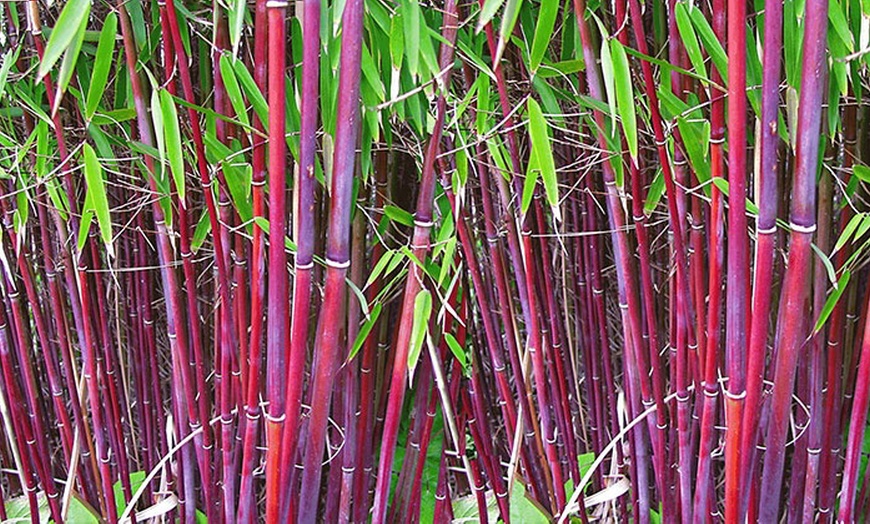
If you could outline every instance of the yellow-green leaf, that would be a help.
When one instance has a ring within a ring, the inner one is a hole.
[[[611,43],[616,100],[621,123],[632,160],[637,164],[638,146],[638,137],[636,113],[631,76],[628,59],[623,46],[619,41],[613,39]]]
[[[73,42],[83,19],[86,19],[90,9],[91,0],[69,0],[62,10],[52,30],[41,61],[38,71],[39,78],[45,77],[66,50]]]
[[[100,36],[93,65],[93,71],[86,99],[86,105],[85,114],[86,120],[90,121],[95,113],[106,87],[112,59],[117,29],[117,15],[111,11],[106,17]]]
[[[559,0],[542,0],[541,7],[539,12],[530,54],[530,64],[532,72],[536,71],[540,65],[545,54],[553,34],[553,31],[559,7]]]
[[[112,227],[108,201],[106,190],[103,178],[103,169],[94,151],[89,144],[85,143],[83,147],[84,163],[84,170],[87,187],[88,198],[93,208],[94,213],[97,219],[101,237],[110,255],[113,256],[112,241]]]
[[[409,380],[412,380],[413,372],[417,365],[428,329],[429,320],[431,315],[432,303],[431,293],[427,290],[423,289],[415,296],[413,321],[409,352],[408,354]]]
[[[234,110],[237,119],[246,126],[250,125],[248,117],[247,110],[241,90],[232,65],[232,58],[225,54],[220,57],[220,63],[221,77],[224,83],[226,91]]]
[[[844,270],[843,273],[837,282],[834,289],[828,297],[817,320],[813,330],[814,334],[819,332],[826,322],[847,286],[851,276],[850,270]]]
[[[382,303],[376,303],[372,308],[370,313],[367,319],[361,327],[354,342],[350,353],[347,357],[348,361],[353,359],[362,347],[379,317],[382,309]]]
[[[551,143],[547,129],[547,123],[544,117],[539,104],[533,98],[529,98],[527,103],[529,114],[529,131],[531,142],[531,146],[537,161],[537,166],[540,172],[548,202],[556,219],[561,221],[561,216],[559,208],[559,198],[557,178]]]
[[[160,93],[161,108],[164,132],[164,136],[166,152],[170,168],[178,193],[179,199],[184,207],[186,194],[185,183],[183,153],[178,115],[174,99],[168,91],[162,90]]]

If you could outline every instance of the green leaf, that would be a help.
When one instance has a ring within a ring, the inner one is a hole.
[[[530,55],[530,68],[533,74],[539,67],[547,50],[550,41],[552,37],[556,19],[559,8],[559,0],[542,0],[534,35]]]
[[[665,185],[662,171],[659,168],[649,188],[647,195],[647,199],[644,205],[644,212],[648,217],[654,210],[660,201],[665,189]]]
[[[451,351],[465,370],[468,366],[468,357],[464,349],[451,333],[444,333],[443,335],[446,342]]]
[[[94,151],[89,144],[85,143],[83,147],[84,161],[84,171],[87,184],[87,192],[95,213],[100,231],[101,237],[105,245],[110,256],[114,257],[114,252],[112,246],[112,227],[107,195],[103,178],[103,171],[98,159]]]
[[[154,127],[154,132],[157,148],[157,154],[155,157],[159,163],[157,167],[158,172],[154,174],[157,179],[162,179],[166,154],[163,118],[159,90],[153,90],[151,94],[151,114]]]
[[[409,227],[414,227],[414,219],[412,214],[407,211],[396,206],[386,205],[383,210],[384,214],[393,221]]]
[[[228,11],[229,31],[230,40],[233,51],[233,56],[237,55],[245,20],[246,4],[246,0],[232,0],[230,8]]]
[[[260,122],[267,123],[269,120],[268,116],[269,112],[267,102],[244,63],[240,60],[233,58],[232,63],[237,79],[254,109]]]
[[[859,213],[852,217],[843,230],[843,231],[838,239],[832,252],[832,255],[838,251],[847,244],[856,230],[863,220],[865,214]]]
[[[403,21],[400,13],[399,13],[391,20],[391,29],[389,37],[389,44],[392,66],[397,72],[401,67],[403,61],[405,48],[404,41]]]
[[[225,54],[220,57],[220,63],[221,77],[224,83],[226,91],[234,110],[236,117],[240,121],[246,126],[250,125],[247,113],[247,108],[245,104],[241,89],[237,80],[232,64],[232,58]]]
[[[727,84],[728,75],[727,56],[724,49],[719,41],[701,10],[702,9],[692,9],[690,14],[693,24],[704,47],[718,71],[723,81]]]
[[[852,34],[850,30],[841,6],[839,0],[831,0],[828,11],[828,19],[835,33],[846,47],[850,53],[854,52],[854,42]]]
[[[369,287],[384,271],[387,267],[394,255],[398,254],[393,249],[385,251],[372,270],[364,286],[364,289]]]
[[[870,167],[862,165],[853,165],[853,174],[859,179],[863,182],[870,183]]]
[[[548,202],[556,219],[561,221],[561,214],[559,208],[559,197],[556,170],[546,121],[539,105],[533,98],[529,98],[527,105],[529,113],[529,130],[532,151],[537,160],[537,166],[540,172]]]
[[[195,253],[199,251],[211,229],[211,223],[209,219],[208,212],[204,209],[196,226],[191,242],[191,250]]]
[[[66,515],[67,521],[84,524],[99,524],[101,520],[98,512],[73,491],[71,497],[68,511]],[[22,495],[5,501],[5,507],[7,519],[2,522],[30,522],[33,517],[27,495]],[[49,522],[51,518],[49,504],[44,492],[37,492],[38,523]]]
[[[706,77],[707,73],[703,57],[698,40],[697,35],[692,24],[690,16],[684,3],[678,2],[675,8],[675,19],[681,39],[691,63],[697,74]],[[688,9],[694,9],[692,6]]]
[[[813,334],[818,333],[825,324],[837,303],[841,297],[849,282],[851,275],[850,270],[844,270],[842,275],[835,285],[834,289],[828,297],[816,322],[813,330]]]
[[[432,303],[432,298],[431,294],[428,290],[422,289],[415,297],[412,331],[408,356],[409,380],[412,380],[413,372],[417,365],[428,329],[429,320],[431,315]]]
[[[71,43],[65,50],[58,75],[54,99],[52,107],[52,114],[56,113],[65,92],[71,79],[83,42],[87,24],[87,15],[81,19],[81,20],[73,39]],[[86,7],[89,9],[90,5]]]
[[[90,0],[68,0],[57,20],[52,30],[38,70],[38,77],[42,78],[51,70],[57,61],[73,42],[80,27],[83,19],[87,18],[91,4]]]
[[[638,139],[637,122],[632,81],[628,59],[623,46],[618,40],[611,40],[613,68],[617,105],[623,130],[632,160],[637,166],[638,146]]]
[[[478,33],[483,30],[486,25],[491,22],[495,15],[501,7],[505,0],[486,0],[481,10],[478,18],[478,22],[476,30]]]
[[[615,118],[617,109],[616,102],[615,90],[614,69],[613,62],[609,45],[603,44],[601,47],[601,70],[608,106],[608,114],[611,118]],[[608,37],[606,30],[600,25],[603,40],[606,41]]]
[[[837,281],[836,277],[836,273],[832,263],[829,257],[820,249],[814,244],[810,244],[813,250],[819,258],[826,270],[827,275],[831,283],[835,285]]]
[[[381,313],[382,307],[382,303],[376,303],[372,308],[370,314],[365,322],[361,326],[347,359],[348,361],[353,359],[357,354],[364,344],[370,333],[377,321]]]
[[[101,30],[93,66],[94,67],[86,99],[85,117],[89,122],[93,117],[99,104],[103,97],[107,83],[113,55],[115,40],[117,32],[117,15],[111,11],[106,17],[104,24]]]
[[[495,58],[500,59],[507,41],[509,41],[512,34],[522,6],[522,0],[507,0],[503,15],[499,33],[499,43]]]
[[[405,54],[408,65],[408,70],[412,77],[416,78],[419,73],[420,55],[421,27],[420,29],[421,16],[419,4],[417,0],[406,0],[401,3],[402,9],[402,19],[404,32]]]
[[[540,171],[538,164],[537,154],[534,148],[530,154],[530,158],[526,175],[523,185],[523,190],[521,198],[521,212],[524,216],[528,211],[530,207],[539,175]]]
[[[21,46],[17,46],[13,49],[8,49],[5,54],[4,52],[2,65],[0,65],[0,98],[2,98],[6,86],[8,75],[13,65],[17,62],[19,54],[20,54]]]
[[[179,199],[182,206],[186,207],[186,196],[184,166],[183,153],[181,135],[176,106],[172,96],[167,90],[161,90],[160,95],[160,101],[164,132],[166,153],[168,158],[170,168],[175,184]]]

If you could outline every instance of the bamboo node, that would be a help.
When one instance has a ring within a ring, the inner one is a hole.
[[[325,264],[329,267],[337,269],[347,269],[350,265],[350,260],[341,261],[337,261],[327,257],[325,260]]]
[[[801,225],[796,223],[792,221],[790,224],[790,229],[794,232],[807,234],[815,232],[818,226],[814,223],[808,226]]]
[[[739,393],[735,394],[731,393],[727,388],[724,393],[725,393],[725,396],[732,400],[740,400],[745,398],[747,394],[746,390],[745,389]]]
[[[279,416],[275,417],[268,413],[266,413],[265,417],[268,422],[277,423],[282,423],[285,421],[286,417],[286,413],[283,413]]]

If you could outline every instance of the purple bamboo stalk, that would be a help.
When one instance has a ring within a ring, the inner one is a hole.
[[[295,282],[294,289],[290,349],[285,397],[285,405],[290,423],[285,427],[281,447],[281,486],[291,486],[290,477],[295,467],[299,431],[302,388],[305,378],[305,361],[308,347],[311,304],[311,290],[315,236],[315,191],[317,183],[314,177],[319,96],[320,34],[321,0],[305,0],[303,4],[303,47],[300,146],[300,158],[297,182],[296,231]],[[353,151],[356,143],[353,139],[347,146]],[[352,180],[353,172],[353,163],[348,168]]]
[[[803,313],[808,297],[807,281],[812,255],[810,244],[816,227],[815,206],[816,176],[819,152],[819,138],[826,64],[827,0],[813,0],[806,3],[805,32],[801,88],[792,197],[790,247],[783,289],[784,310],[782,317],[781,332],[776,349],[776,367],[771,405],[771,418],[765,443],[766,450],[762,481],[760,518],[764,521],[774,521],[779,509],[779,499],[785,454],[785,445],[797,357],[808,336],[808,328]],[[841,505],[841,515],[848,515],[851,508],[847,497]]]
[[[364,9],[362,0],[351,0],[345,6],[342,18],[342,36],[338,104],[331,194],[326,255],[326,271],[323,304],[320,317],[317,345],[319,349],[317,362],[313,373],[311,395],[312,402],[306,449],[304,457],[298,516],[298,522],[314,522],[317,517],[317,506],[327,422],[338,356],[341,346],[341,329],[346,291],[345,278],[350,261],[350,224],[355,161],[360,113],[359,101]],[[306,319],[294,318],[295,323]]]
[[[782,28],[783,21],[782,2],[771,0],[765,2],[765,15],[761,121],[759,145],[760,170],[758,182],[758,196],[759,214],[756,227],[757,239],[752,306],[753,317],[749,341],[746,380],[746,409],[743,416],[740,450],[741,456],[741,486],[746,486],[758,437],[758,421],[762,391],[763,372],[770,320],[770,311],[772,294],[777,207],[777,190],[778,168],[777,153],[779,138],[777,130],[781,68]],[[744,509],[748,499],[744,494],[740,503]]]
[[[414,304],[422,279],[420,266],[412,263],[406,281],[392,374],[390,381],[390,396],[385,419],[373,510],[373,523],[383,524],[386,518],[392,466],[398,432],[407,374],[408,349],[410,343]],[[435,125],[426,151],[415,217],[415,226],[411,245],[412,253],[417,260],[425,260],[430,244],[429,235],[432,227],[435,178],[435,163],[439,148],[446,109],[446,95],[442,92],[437,101]],[[447,0],[442,26],[446,44],[442,45],[440,63],[442,69],[448,69],[441,82],[444,91],[450,84],[450,74],[454,51],[452,44],[455,40],[458,26],[457,8],[454,0]]]
[[[267,1],[269,49],[268,58],[269,146],[269,218],[270,230],[268,308],[266,356],[267,360],[266,379],[266,396],[268,403],[266,415],[266,522],[277,522],[282,502],[281,472],[286,465],[281,463],[281,445],[285,419],[284,375],[289,318],[288,313],[288,279],[284,246],[286,222],[286,143],[284,139],[286,102],[285,91],[285,22],[286,0]]]

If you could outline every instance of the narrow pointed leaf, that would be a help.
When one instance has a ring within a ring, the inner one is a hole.
[[[161,108],[164,130],[165,146],[170,168],[178,193],[179,199],[184,206],[186,197],[183,154],[181,135],[177,110],[174,100],[168,91],[163,90],[160,94]]]
[[[112,227],[108,201],[106,190],[103,178],[103,169],[94,151],[89,144],[85,143],[83,147],[84,163],[84,171],[87,184],[87,193],[93,207],[94,213],[97,219],[101,237],[110,255],[113,255],[112,244]]]
[[[103,98],[111,66],[117,30],[117,15],[111,11],[107,16],[101,30],[95,58],[93,63],[94,67],[86,99],[85,117],[88,122],[92,119],[100,102]]]
[[[621,123],[632,160],[637,164],[638,146],[638,139],[637,122],[632,82],[628,59],[624,49],[620,42],[616,40],[611,41],[616,100]]]
[[[539,105],[533,98],[528,98],[529,122],[529,132],[532,144],[532,148],[535,153],[548,202],[557,220],[562,220],[559,208],[559,198],[557,178],[551,143],[548,133],[546,121]]]
[[[540,65],[547,50],[550,41],[553,35],[553,31],[559,8],[559,0],[543,0],[539,12],[530,54],[530,64],[532,72],[536,71]]]
[[[45,49],[38,71],[39,78],[44,77],[61,57],[68,47],[72,44],[83,19],[87,18],[91,3],[90,0],[69,0],[62,10],[54,26]]]

